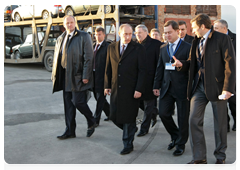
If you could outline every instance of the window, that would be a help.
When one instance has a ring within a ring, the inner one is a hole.
[[[190,5],[166,5],[165,8],[165,13],[180,14],[184,14],[188,15],[191,14]]]
[[[217,6],[215,5],[197,5],[196,8],[196,15],[200,13],[202,13],[206,14],[210,16],[217,16]]]

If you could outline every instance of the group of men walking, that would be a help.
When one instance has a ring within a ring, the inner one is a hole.
[[[100,122],[101,112],[104,111],[106,115],[106,121],[110,119],[118,127],[123,130],[123,149],[120,154],[125,155],[133,151],[134,147],[133,143],[135,134],[138,130],[136,123],[139,107],[144,111],[143,121],[137,137],[145,136],[149,131],[150,125],[154,126],[158,113],[165,128],[170,135],[171,141],[167,147],[168,151],[175,147],[174,156],[179,156],[183,154],[189,136],[193,155],[191,164],[207,163],[206,150],[203,127],[204,114],[206,105],[210,101],[213,107],[215,140],[216,148],[214,154],[216,158],[216,163],[225,163],[226,156],[228,123],[227,122],[227,99],[232,99],[231,111],[236,110],[236,97],[234,101],[236,86],[236,70],[234,46],[229,36],[218,32],[213,29],[210,18],[204,14],[200,14],[190,21],[196,38],[186,35],[186,23],[182,22],[169,21],[164,24],[164,33],[168,42],[164,44],[158,40],[158,30],[153,29],[150,34],[157,39],[150,37],[146,25],[139,25],[135,28],[136,42],[132,40],[133,28],[128,24],[122,24],[119,29],[120,41],[109,44],[105,39],[104,28],[95,29],[96,42],[93,46],[89,34],[78,30],[75,26],[75,20],[73,16],[64,16],[64,23],[65,31],[56,42],[52,75],[53,85],[53,92],[63,90],[66,130],[58,139],[75,138],[76,123],[75,118],[77,109],[85,116],[88,124],[87,137],[91,136]],[[95,114],[92,113],[87,104],[90,88],[97,102]],[[177,110],[177,126],[172,117],[175,111],[175,102]],[[234,119],[233,130],[236,130],[236,113]],[[110,95],[110,105],[106,99],[106,95]],[[159,97],[159,109],[157,109],[157,97]],[[220,94],[223,100],[218,99]]]

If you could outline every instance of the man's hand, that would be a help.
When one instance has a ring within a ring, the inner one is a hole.
[[[84,79],[82,80],[84,84],[86,84],[90,81],[88,79]]]
[[[173,66],[178,67],[182,67],[182,63],[177,59],[176,58],[174,55],[173,58],[175,61],[172,65]]]
[[[222,91],[222,94],[220,95],[225,95],[225,99],[224,97],[223,100],[228,100],[233,94],[227,91]]]
[[[160,91],[157,89],[153,89],[153,93],[155,96],[159,96],[160,95]]]
[[[141,93],[137,91],[135,91],[134,98],[137,99],[141,97],[142,93]]]
[[[104,92],[105,97],[106,95],[110,95],[111,93],[111,89],[105,89]]]

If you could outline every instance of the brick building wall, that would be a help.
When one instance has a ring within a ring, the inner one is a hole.
[[[166,5],[158,5],[158,29],[160,30],[161,34],[164,32],[164,28],[163,27],[164,23],[168,21],[169,20],[176,20],[174,21],[184,20],[187,24],[187,34],[192,35],[192,30],[190,22],[190,20],[196,16],[197,10],[197,5],[190,5],[190,14],[182,14],[166,13]],[[221,18],[221,5],[216,5],[216,15],[210,16],[210,18],[212,21],[212,23],[216,20]],[[152,28],[155,28],[155,20],[145,20],[144,23],[148,28],[149,32]],[[148,6],[150,7],[145,7],[144,11],[145,15],[154,15],[154,6]],[[209,6],[203,6],[204,9],[208,7]]]

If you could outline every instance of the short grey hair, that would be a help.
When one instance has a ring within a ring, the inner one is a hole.
[[[135,28],[135,32],[137,28],[142,28],[144,32],[147,32],[148,34],[148,29],[145,25],[141,24],[139,26],[138,24]]]
[[[227,21],[222,19],[217,19],[219,20],[214,21],[214,25],[216,23],[220,23],[228,29],[228,25]]]

